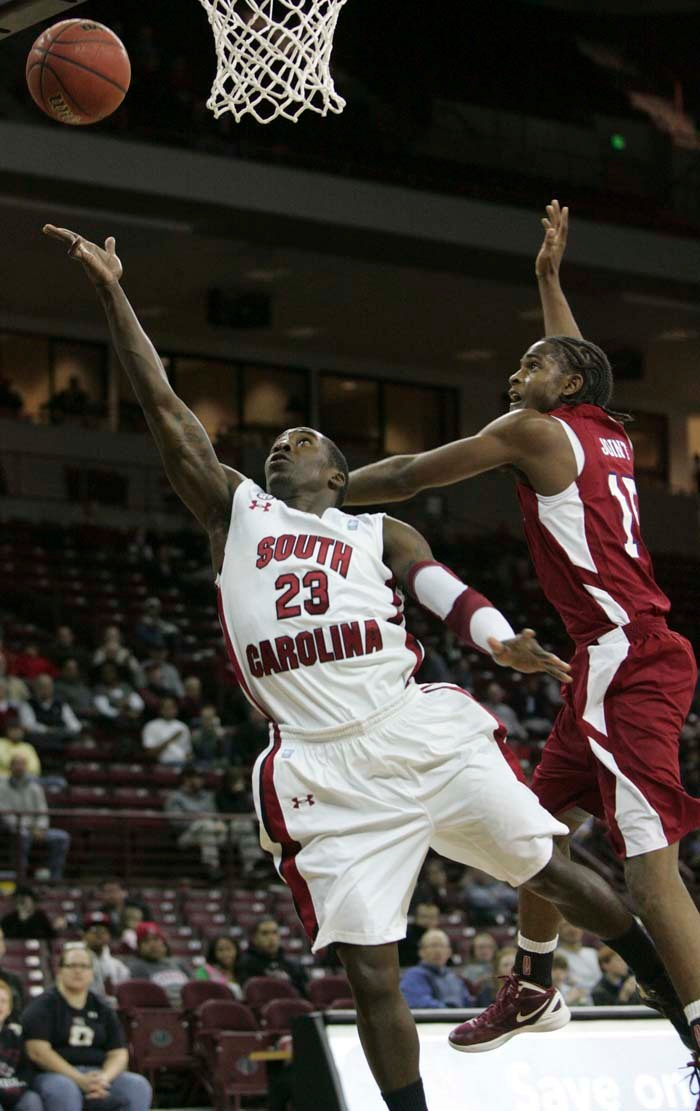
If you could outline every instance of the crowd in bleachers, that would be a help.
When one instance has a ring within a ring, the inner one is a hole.
[[[267,738],[266,723],[245,704],[224,653],[203,539],[191,532],[164,537],[83,526],[67,528],[7,522],[0,547],[0,574],[13,589],[5,595],[0,652],[0,806],[13,848],[0,861],[0,883],[18,884],[13,901],[0,900],[0,922],[5,938],[0,955],[0,978],[9,984],[17,1006],[52,987],[66,943],[85,943],[92,966],[94,992],[117,1005],[127,1028],[134,1067],[154,1080],[159,1066],[186,1070],[210,1053],[218,1036],[247,1037],[255,1045],[286,1028],[290,1015],[318,1003],[349,1002],[349,991],[332,949],[312,956],[287,891],[259,850],[249,784],[249,768]],[[405,992],[414,1005],[484,1005],[512,966],[516,898],[512,889],[479,872],[431,859],[425,865],[413,901],[408,935],[400,950]],[[455,641],[451,634],[409,604],[408,623],[427,648],[419,680],[460,682],[507,722],[512,744],[527,772],[533,770],[559,704],[559,691],[545,676],[516,676]],[[465,542],[446,533],[436,546],[442,558],[505,610],[514,626],[534,625],[547,647],[566,653],[561,627],[539,590],[521,543],[504,534]],[[558,982],[571,1004],[634,1001],[634,985],[616,955],[583,944],[580,931],[565,927],[554,967]],[[676,602],[675,627],[693,630],[694,577],[670,560],[662,563],[661,580]],[[166,1061],[150,1058],[137,1038],[142,1012],[180,1032]],[[698,699],[682,736],[683,771],[690,791],[700,789]],[[578,840],[579,851],[595,855],[605,845],[601,829],[592,823]],[[687,879],[700,859],[700,841],[690,838],[684,848]],[[199,1014],[190,997],[206,988],[219,990]],[[100,880],[116,866],[128,880]],[[13,792],[25,793],[31,804],[12,805]],[[33,868],[36,889],[25,887]]]

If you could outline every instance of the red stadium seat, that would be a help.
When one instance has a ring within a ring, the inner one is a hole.
[[[310,998],[315,1007],[319,1009],[329,1008],[332,1001],[340,997],[348,997],[350,993],[350,986],[346,976],[340,975],[329,975],[311,981],[309,991]]]
[[[332,1001],[327,1010],[355,1010],[355,1003],[353,997],[342,997]]]
[[[193,980],[186,983],[183,987],[181,997],[182,1008],[186,1012],[194,1013],[201,1005],[210,1000],[231,1001],[231,991],[225,984],[211,981],[199,980]]]
[[[288,981],[263,976],[250,978],[244,985],[245,1000],[254,1010],[259,1011],[263,1006],[272,1001],[283,1000],[299,1000],[299,994],[296,988]]]
[[[315,1008],[312,1004],[305,1000],[298,998],[296,999],[277,999],[265,1004],[261,1011],[262,1024],[269,1030],[278,1033],[289,1033],[291,1019],[300,1015],[313,1012]]]
[[[134,1070],[146,1076],[155,1088],[157,1070],[181,1071],[193,1069],[194,1060],[190,1052],[187,1026],[180,1014],[173,1010],[164,990],[150,981],[136,979],[117,986],[116,993],[129,1044],[130,1056]]]
[[[211,1100],[212,1106],[223,1111],[228,1111],[232,1103],[236,1111],[240,1111],[242,1097],[266,1095],[267,1089],[267,1069],[264,1061],[251,1061],[250,1054],[256,1050],[263,1050],[272,1044],[273,1038],[260,1030],[247,1028],[243,1030],[217,1029],[207,1029],[196,1038],[195,1054],[200,1078]],[[203,1008],[241,1005],[210,1001]]]

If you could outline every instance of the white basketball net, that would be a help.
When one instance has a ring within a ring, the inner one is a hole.
[[[280,116],[295,122],[303,111],[310,110],[324,116],[329,112],[341,113],[346,103],[336,92],[330,70],[330,61],[337,18],[346,0],[199,0],[207,13],[214,34],[217,59],[217,73],[207,105],[216,118],[230,110],[237,123],[245,114],[251,114],[259,123],[268,123]]]

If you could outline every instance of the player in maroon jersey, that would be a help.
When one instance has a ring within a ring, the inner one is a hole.
[[[529,347],[509,382],[510,411],[473,436],[422,454],[397,456],[351,473],[348,504],[401,501],[424,489],[453,483],[504,465],[515,466],[528,546],[543,590],[560,614],[576,648],[572,663],[572,680],[532,784],[542,804],[574,830],[590,813],[606,820],[615,849],[624,858],[627,887],[675,985],[690,1029],[681,1028],[688,1047],[700,1048],[700,916],[678,872],[678,841],[700,825],[700,801],[687,796],[681,785],[678,758],[679,734],[693,695],[697,670],[690,644],[667,627],[668,600],[655,582],[651,561],[640,535],[632,446],[624,428],[625,416],[609,410],[613,380],[605,352],[582,337],[559,283],[559,267],[566,243],[569,213],[554,200],[547,210],[544,242],[535,262],[548,337]],[[560,915],[552,905],[525,892],[521,900],[519,946],[514,972],[486,1012],[452,1032],[450,1041],[457,1050],[480,1051],[495,1048],[520,1031],[537,1029],[537,1017],[556,994],[550,979]]]

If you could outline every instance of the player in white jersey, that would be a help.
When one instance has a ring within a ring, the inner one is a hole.
[[[405,935],[407,907],[421,865],[429,848],[554,901],[569,920],[608,939],[608,945],[635,928],[633,918],[610,888],[593,873],[568,861],[553,845],[554,836],[566,832],[516,776],[507,760],[500,724],[462,689],[446,684],[417,685],[412,678],[421,654],[406,633],[397,583],[469,641],[503,664],[548,672],[566,680],[569,667],[540,648],[529,629],[517,636],[489,602],[434,560],[426,540],[411,527],[381,514],[350,516],[339,510],[347,481],[347,464],[335,445],[313,429],[295,428],[277,437],[266,463],[266,490],[219,463],[202,425],[172,390],[159,358],[120,287],[122,269],[111,238],[102,249],[69,231],[48,226],[47,233],[70,244],[69,255],[83,264],[104,306],[115,347],[143,410],[174,489],[208,532],[219,591],[219,609],[231,657],[245,693],[271,721],[270,744],[255,764],[254,785],[262,839],[291,889],[314,950],[334,941],[349,976],[365,1055],[390,1111],[428,1111],[419,1071],[417,1030],[399,988],[397,941]],[[640,931],[639,948],[648,974],[660,967],[651,944]],[[552,1029],[568,1021],[566,1005],[544,1003]]]

